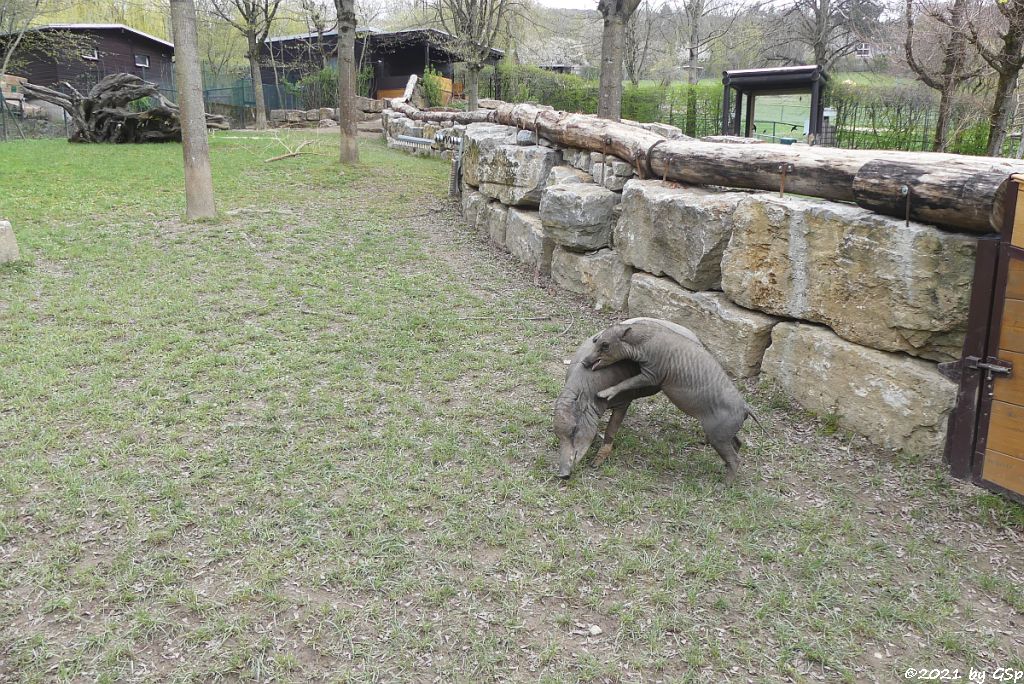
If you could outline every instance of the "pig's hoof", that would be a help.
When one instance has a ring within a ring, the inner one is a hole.
[[[726,486],[732,486],[735,482],[737,474],[735,470],[727,470],[725,477],[725,482]]]
[[[612,445],[602,445],[599,449],[592,463],[593,468],[599,467],[612,453],[613,449]]]
[[[599,398],[607,400],[612,398],[616,394],[610,389],[606,389],[596,393]]]

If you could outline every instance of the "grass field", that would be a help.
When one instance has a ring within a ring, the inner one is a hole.
[[[725,682],[901,681],[906,668],[1024,667],[1024,515],[1021,508],[947,478],[939,460],[882,453],[797,410],[768,386],[744,388],[768,429],[747,428],[745,459],[736,487],[724,488],[721,459],[701,441],[696,425],[659,399],[636,406],[621,432],[616,454],[600,469],[584,467],[566,484],[554,478],[550,406],[562,383],[564,363],[581,339],[609,322],[466,233],[445,194],[448,164],[392,153],[375,140],[363,142],[363,163],[340,174],[327,142],[305,148],[325,153],[263,163],[284,150],[271,139],[230,133],[212,142],[219,220],[183,224],[179,146],[73,146],[54,140],[0,145],[0,214],[13,222],[25,259],[0,274],[0,681],[620,681]]]

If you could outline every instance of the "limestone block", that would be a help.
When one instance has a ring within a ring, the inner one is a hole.
[[[506,225],[509,208],[500,202],[490,200],[487,205],[479,210],[477,222],[477,230],[497,246],[504,248],[506,237]]]
[[[941,459],[945,438],[947,417],[955,402],[957,386],[938,373],[936,364],[899,354],[875,350],[846,341],[822,326],[789,322],[776,325],[772,333],[772,343],[765,355],[762,365],[763,372],[778,383],[805,408],[816,412],[837,414],[839,425],[864,436],[881,446],[933,457],[937,463]]]
[[[463,215],[468,227],[473,230],[477,230],[481,210],[487,206],[488,198],[481,193],[467,186],[463,190],[462,199]]]
[[[626,184],[622,197],[621,214],[614,231],[614,244],[626,263],[655,275],[667,275],[686,287],[695,290],[719,289],[721,281],[721,260],[732,231],[732,216],[738,203],[746,197],[746,193],[718,192],[666,183],[657,180],[643,181],[633,179]]]
[[[407,130],[413,125],[412,121],[406,117],[401,115],[394,115],[387,118],[386,126],[389,136],[394,137],[406,134]]]
[[[304,112],[296,110],[286,110],[286,121],[289,123],[300,123],[304,118]]]
[[[306,110],[303,117],[305,121],[319,121],[321,117],[319,108],[315,109]]]
[[[481,154],[503,144],[513,143],[518,130],[513,127],[488,123],[473,123],[466,126],[464,141],[464,149],[462,161],[463,176],[467,184],[475,187],[479,186],[479,164]]]
[[[693,139],[686,135],[677,127],[667,124],[652,122],[650,123],[643,123],[639,124],[640,127],[651,132],[661,135],[669,139]]]
[[[591,154],[591,173],[597,183],[602,184],[607,189],[617,192],[622,191],[627,181],[634,176],[634,171],[632,166],[616,157],[595,152]]]
[[[505,245],[511,254],[524,263],[538,270],[544,275],[550,275],[552,256],[555,245],[552,239],[546,236],[538,211],[510,208],[507,215],[505,238]]]
[[[722,261],[722,287],[735,303],[777,315],[824,323],[845,339],[877,349],[906,352],[916,356],[943,361],[958,357],[962,348],[972,280],[976,240],[973,236],[946,232],[933,227],[878,215],[866,210],[842,204],[763,194],[747,196],[733,213],[733,234]]]
[[[287,111],[282,109],[270,109],[269,120],[273,123],[281,123],[287,121]]]
[[[548,186],[571,183],[593,183],[593,177],[588,173],[570,166],[561,165],[553,167],[549,174],[547,184]]]
[[[526,146],[539,144],[538,137],[533,131],[523,130],[519,130],[516,139],[516,144],[522,146]]]
[[[508,205],[538,207],[550,171],[560,160],[560,152],[552,149],[536,145],[528,146],[519,146],[514,145],[500,145],[481,152],[479,159],[478,178],[481,192]]]
[[[20,259],[20,253],[16,238],[11,225],[8,221],[0,220],[0,264],[15,262]]]
[[[360,111],[367,112],[379,113],[383,111],[384,100],[380,99],[372,99],[360,96],[356,96],[356,106]]]
[[[633,171],[632,166],[619,158],[612,155],[605,155],[599,152],[591,152],[592,166],[601,165],[605,166],[605,174],[623,177],[628,177],[632,175]]]
[[[583,172],[590,173],[592,166],[591,152],[588,150],[583,150],[576,148],[565,148],[563,151],[563,157],[567,164]]]
[[[334,120],[338,119],[337,109],[333,108],[326,107],[318,108],[318,120],[329,119]]]
[[[589,253],[581,253],[573,252],[561,247],[556,247],[552,255],[551,274],[552,280],[560,287],[585,297],[598,309],[621,311],[625,309],[628,296],[632,269],[623,262],[613,250],[607,249]]]
[[[576,183],[549,186],[544,190],[540,205],[540,216],[548,234],[557,244],[579,251],[588,251],[608,246],[613,226],[613,210],[621,199],[619,195],[594,184]]]
[[[628,310],[631,317],[642,316],[666,319],[692,329],[731,376],[743,378],[757,375],[760,370],[762,358],[771,338],[771,331],[778,318],[736,306],[721,292],[696,292],[688,290],[668,279],[637,272],[632,277],[628,300]]]

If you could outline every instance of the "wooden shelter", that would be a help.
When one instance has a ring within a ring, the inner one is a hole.
[[[135,75],[164,89],[170,88],[173,82],[173,65],[174,45],[169,42],[122,24],[50,24],[29,29],[19,48],[9,69],[11,74],[27,78],[29,82],[39,86],[55,87],[66,81],[80,90],[87,90],[109,75],[124,73]],[[13,39],[13,35],[0,35],[0,43]]]
[[[722,134],[751,137],[754,125],[755,100],[757,96],[799,94],[809,93],[811,97],[809,124],[808,128],[809,142],[813,143],[824,130],[824,107],[823,92],[828,79],[824,69],[818,65],[724,71],[723,78]],[[743,102],[746,98],[745,121]]]
[[[422,76],[428,65],[448,79],[453,79],[453,65],[463,60],[452,48],[452,38],[447,32],[431,28],[420,28],[389,32],[368,28],[357,32],[355,51],[357,66],[368,65],[373,69],[369,95],[374,98],[388,98],[401,96],[410,75]],[[294,83],[307,74],[336,64],[337,32],[332,30],[317,34],[306,34],[269,38],[264,44],[261,60],[264,83],[274,83],[274,67],[279,68],[283,79]],[[504,55],[503,51],[492,48],[487,64],[497,64]]]

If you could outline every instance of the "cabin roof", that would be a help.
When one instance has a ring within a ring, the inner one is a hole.
[[[357,33],[372,37],[372,41],[377,44],[396,43],[406,39],[420,39],[434,43],[439,47],[444,48],[444,42],[451,38],[451,34],[439,29],[426,27],[414,28],[392,31],[385,31],[372,27],[366,27],[362,29],[357,29]],[[337,35],[337,30],[330,30],[322,34],[312,33],[270,37],[265,42],[266,44],[282,42],[314,39],[321,35],[325,37],[333,37]],[[496,48],[490,48],[492,58],[499,59],[504,56],[504,51]]]
[[[62,31],[77,30],[81,31],[100,30],[120,30],[128,32],[157,43],[173,50],[175,46],[171,42],[158,38],[152,35],[123,24],[111,23],[55,23],[38,26],[28,28],[27,31]],[[9,35],[13,35],[13,31],[12,32],[0,33],[0,36]]]

